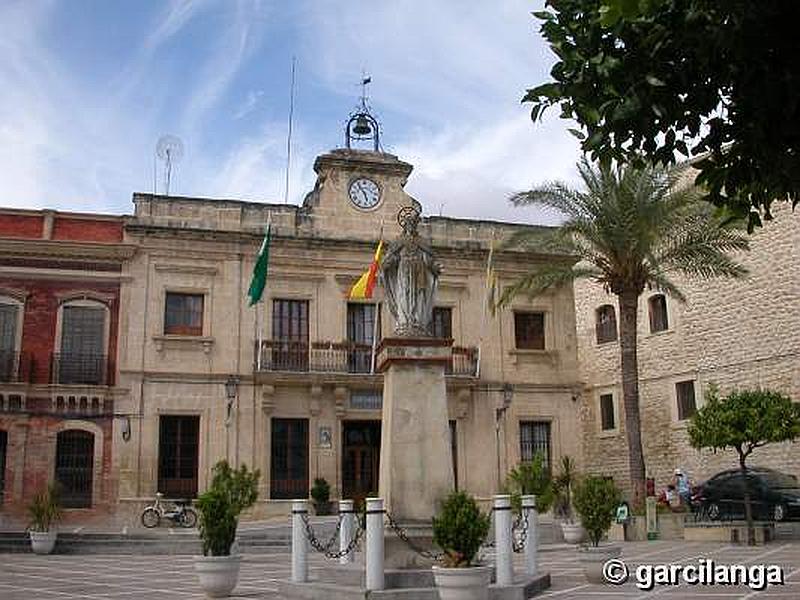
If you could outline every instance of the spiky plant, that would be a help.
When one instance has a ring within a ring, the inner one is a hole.
[[[647,289],[658,289],[681,301],[686,300],[672,278],[676,274],[701,278],[724,277],[737,278],[745,275],[747,271],[728,254],[748,249],[748,239],[741,230],[724,224],[713,215],[713,207],[700,200],[703,192],[692,184],[684,169],[668,171],[656,167],[594,166],[585,157],[577,166],[583,184],[579,190],[561,182],[549,183],[529,191],[514,194],[510,200],[516,206],[535,205],[555,209],[567,218],[559,227],[548,230],[535,229],[514,233],[504,246],[564,256],[564,260],[554,260],[544,267],[537,265],[503,290],[499,304],[508,304],[518,294],[536,296],[553,287],[570,284],[577,278],[589,278],[618,297],[622,381],[630,475],[634,506],[642,505],[645,488],[645,468],[642,449],[639,404],[637,347],[637,311],[639,296]]]

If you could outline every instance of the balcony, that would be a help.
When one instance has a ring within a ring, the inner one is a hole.
[[[30,355],[11,350],[0,350],[0,383],[12,383],[25,382],[29,381],[32,370],[33,361]]]
[[[277,340],[262,340],[260,351],[260,362],[256,361],[255,372],[298,372],[352,374],[371,374],[373,370],[372,346],[350,342],[305,342]],[[477,348],[453,346],[452,351],[452,360],[445,370],[448,376],[477,377]],[[256,356],[259,357],[259,351],[256,347]]]
[[[50,373],[50,379],[52,384],[81,385],[108,385],[108,358],[104,355],[77,353],[54,353],[51,358]]]

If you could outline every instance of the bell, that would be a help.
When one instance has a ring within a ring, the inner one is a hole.
[[[353,127],[352,131],[357,135],[361,136],[370,134],[373,131],[365,115],[359,114],[356,119],[355,125]]]

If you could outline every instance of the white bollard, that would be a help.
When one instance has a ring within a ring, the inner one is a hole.
[[[341,523],[339,535],[340,537],[340,552],[344,552],[352,541],[353,537],[354,511],[353,500],[339,500],[339,512]],[[339,563],[344,565],[353,562],[354,558],[354,550],[350,551],[339,558]]]
[[[304,583],[308,581],[308,563],[307,559],[308,549],[308,543],[305,528],[304,519],[308,514],[308,503],[304,498],[299,500],[294,500],[292,504],[292,560],[291,581],[297,583]]]
[[[384,590],[384,502],[382,498],[366,498],[366,590]]]
[[[538,523],[538,514],[536,510],[536,495],[524,495],[521,497],[523,516],[523,520],[527,519],[527,531],[524,548],[524,562],[526,575],[531,576],[535,576],[537,572]]]
[[[496,584],[506,586],[513,584],[513,559],[512,536],[512,520],[511,499],[510,495],[494,495],[494,513],[496,556]]]

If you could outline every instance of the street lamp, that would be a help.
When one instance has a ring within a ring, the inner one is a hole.
[[[224,385],[227,402],[227,409],[225,422],[225,426],[229,428],[231,421],[233,403],[237,396],[239,381],[238,377],[233,375],[229,375]]]
[[[502,486],[501,461],[500,431],[501,420],[505,413],[511,405],[514,391],[513,386],[509,383],[505,383],[502,388],[502,405],[496,408],[496,425],[495,429],[496,435],[496,448],[498,487],[499,490]]]

